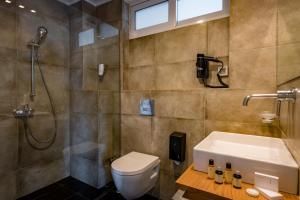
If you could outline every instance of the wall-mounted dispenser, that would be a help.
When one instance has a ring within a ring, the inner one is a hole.
[[[206,56],[203,54],[197,54],[197,64],[196,62],[197,70],[197,78],[201,79],[202,80],[205,87],[214,88],[228,88],[229,86],[225,83],[224,83],[222,79],[221,74],[223,71],[224,65],[223,61],[222,61],[217,58]],[[217,86],[214,86],[207,84],[207,81],[209,77],[209,62],[214,62],[220,64],[217,75],[217,77],[221,85]]]
[[[184,133],[178,132],[174,132],[170,135],[169,148],[169,159],[174,160],[172,161],[183,162],[185,161],[186,141],[186,134]]]

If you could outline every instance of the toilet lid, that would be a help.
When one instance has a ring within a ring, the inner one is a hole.
[[[112,171],[120,175],[136,175],[142,173],[153,166],[159,163],[160,162],[158,157],[146,154],[136,152],[132,152],[128,154],[127,154],[116,160],[112,163]]]

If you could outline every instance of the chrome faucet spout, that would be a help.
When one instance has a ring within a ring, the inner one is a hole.
[[[249,95],[244,98],[243,102],[243,106],[247,106],[250,100],[250,99],[255,98],[278,98],[278,94],[251,94],[253,95]]]
[[[243,106],[248,106],[249,101],[253,98],[274,98],[278,100],[285,100],[292,101],[296,99],[296,94],[298,91],[298,89],[294,89],[290,90],[282,91],[277,91],[277,93],[265,94],[252,94],[245,97],[243,101]]]

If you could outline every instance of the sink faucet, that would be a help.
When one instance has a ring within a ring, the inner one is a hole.
[[[296,95],[298,91],[298,89],[292,89],[290,90],[280,90],[276,92],[278,93],[268,94],[252,94],[245,97],[243,101],[243,106],[247,106],[250,100],[250,99],[255,98],[274,98],[278,100],[279,101],[285,100],[289,101],[293,101],[296,100]]]

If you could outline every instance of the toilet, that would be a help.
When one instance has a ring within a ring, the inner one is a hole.
[[[129,200],[138,198],[142,196],[152,189],[155,185],[158,179],[159,175],[159,169],[160,161],[158,157],[146,154],[135,152],[131,152],[114,161],[111,165],[112,175],[114,183],[116,187],[123,197]]]

